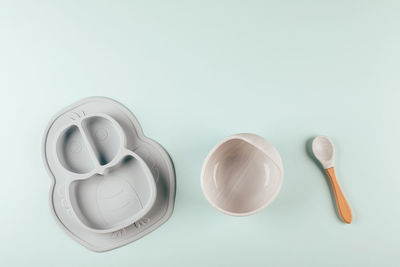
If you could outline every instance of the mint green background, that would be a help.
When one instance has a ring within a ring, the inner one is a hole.
[[[399,173],[400,123],[400,1],[80,1],[6,1],[0,0],[0,79],[2,124],[0,135],[1,146],[0,245],[0,266],[319,266],[400,266],[400,180]],[[43,166],[40,151],[42,134],[50,118],[62,108],[82,98],[93,95],[109,96],[124,103],[138,118],[146,135],[160,142],[170,154],[176,166],[177,188],[175,211],[169,221],[153,233],[125,247],[103,254],[91,252],[68,237],[56,224],[49,211],[48,196],[50,180]],[[281,153],[285,169],[284,185],[276,200],[265,210],[251,217],[237,218],[221,214],[209,205],[201,193],[199,177],[203,161],[209,150],[224,137],[239,132],[251,132],[264,136],[274,144]],[[330,135],[337,148],[337,175],[354,212],[354,222],[350,225],[343,224],[337,217],[328,185],[319,168],[306,153],[306,141],[318,134]]]

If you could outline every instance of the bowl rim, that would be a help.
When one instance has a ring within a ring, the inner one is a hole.
[[[280,191],[283,183],[283,167],[281,158],[279,153],[275,147],[267,140],[263,137],[259,136],[255,134],[247,133],[241,133],[239,134],[235,134],[231,136],[225,138],[215,145],[208,154],[205,159],[202,166],[200,179],[201,187],[203,193],[208,202],[216,209],[221,212],[231,216],[242,217],[251,215],[256,213],[262,210],[272,203],[272,201],[276,198]],[[235,139],[242,140],[246,142],[260,150],[264,152],[267,157],[277,166],[280,172],[280,176],[279,177],[280,183],[270,199],[257,208],[253,210],[246,212],[232,212],[222,208],[215,203],[209,196],[206,189],[204,184],[205,170],[208,163],[213,154],[224,144],[230,141]],[[250,135],[259,138],[261,138],[269,144],[273,149],[276,153],[279,158],[280,162],[276,162],[261,146],[254,141],[249,138],[246,138]]]

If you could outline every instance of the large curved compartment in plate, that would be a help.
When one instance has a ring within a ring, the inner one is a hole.
[[[107,251],[129,243],[140,238],[163,224],[172,215],[175,193],[175,175],[171,160],[166,152],[159,144],[144,136],[139,123],[130,111],[118,102],[104,97],[91,97],[82,100],[64,109],[56,115],[50,123],[45,132],[42,149],[45,166],[53,182],[50,189],[50,207],[55,218],[63,230],[74,239],[89,249],[96,251]],[[124,219],[143,208],[142,200],[149,200],[151,196],[144,193],[151,191],[142,190],[138,193],[137,187],[146,186],[142,184],[137,184],[138,180],[132,177],[126,177],[126,173],[140,169],[140,159],[149,170],[154,181],[156,194],[150,209],[140,216],[138,220],[122,228],[115,226]],[[124,150],[114,149],[119,142],[137,158],[123,154]],[[121,133],[111,129],[108,117],[113,119],[120,127]],[[105,118],[99,118],[96,114],[105,114]],[[101,231],[92,231],[85,226],[96,229]],[[64,146],[70,148],[65,150],[58,148]],[[117,138],[122,133],[125,138]],[[119,164],[123,164],[123,168],[118,168]],[[114,179],[105,179],[106,175]],[[115,231],[106,231],[115,227]],[[81,216],[79,221],[75,216]],[[75,157],[78,150],[79,157]],[[99,207],[95,211],[92,207]],[[78,121],[82,122],[79,128]],[[75,198],[71,199],[71,193]],[[85,136],[88,141],[84,141]]]

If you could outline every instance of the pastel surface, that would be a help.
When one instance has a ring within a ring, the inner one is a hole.
[[[49,1],[5,0],[0,2],[0,81],[2,125],[0,133],[2,177],[0,203],[2,236],[0,266],[317,266],[399,266],[400,182],[398,167],[400,140],[400,75],[400,1],[393,1],[220,1]],[[43,130],[54,113],[73,102],[91,95],[105,95],[120,101],[136,114],[146,135],[161,143],[170,154],[175,164],[177,179],[176,205],[173,215],[163,226],[137,242],[105,254],[91,252],[75,242],[62,232],[52,217],[48,203],[49,178],[43,166],[40,149]],[[239,132],[251,132],[265,137],[277,148],[282,156],[285,174],[281,192],[269,207],[253,216],[240,218],[224,215],[209,205],[200,188],[200,172],[203,161],[210,149],[223,138]],[[348,226],[338,218],[327,181],[305,147],[315,135],[328,135],[335,145],[335,168],[337,177],[354,213],[353,222]]]

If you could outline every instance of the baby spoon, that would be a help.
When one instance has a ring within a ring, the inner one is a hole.
[[[318,136],[313,140],[312,145],[312,150],[314,155],[320,162],[328,176],[330,180],[332,186],[336,201],[338,211],[343,221],[349,224],[352,222],[352,212],[350,207],[340,187],[335,174],[334,165],[334,146],[328,137],[322,136]]]

